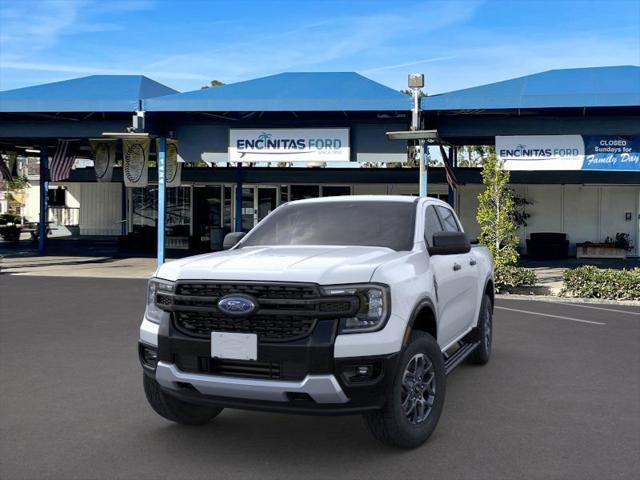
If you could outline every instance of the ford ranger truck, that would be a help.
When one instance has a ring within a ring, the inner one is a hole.
[[[191,425],[205,424],[228,408],[311,414],[362,414],[371,433],[380,441],[408,449],[421,445],[435,429],[445,402],[446,375],[465,359],[477,364],[487,364],[491,352],[494,293],[491,255],[485,247],[471,246],[454,211],[445,203],[434,199],[402,196],[345,196],[294,201],[278,207],[246,235],[241,232],[227,234],[222,251],[164,263],[149,282],[146,309],[140,329],[139,355],[143,370],[143,386],[150,405],[159,415],[171,421]]]

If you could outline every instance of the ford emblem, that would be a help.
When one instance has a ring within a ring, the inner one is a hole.
[[[253,312],[257,306],[255,301],[249,297],[237,295],[227,295],[220,299],[217,304],[218,309],[225,314],[237,316],[247,315]]]

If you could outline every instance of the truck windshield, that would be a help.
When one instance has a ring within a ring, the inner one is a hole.
[[[318,245],[373,246],[390,248],[397,251],[411,250],[413,243],[416,205],[412,202],[388,201],[346,201],[340,201],[288,204],[277,209],[247,236],[242,246]]]

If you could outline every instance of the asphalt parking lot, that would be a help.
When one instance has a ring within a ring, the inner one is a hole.
[[[498,300],[494,326],[494,350],[491,362],[485,367],[462,365],[449,378],[445,408],[437,430],[428,443],[412,452],[382,447],[369,436],[359,417],[307,417],[228,410],[206,427],[184,427],[168,423],[150,410],[143,395],[136,345],[146,282],[141,280],[0,276],[0,477],[4,479],[254,479],[317,478],[588,479],[635,478],[640,467],[640,308],[614,305],[573,305],[514,300]]]

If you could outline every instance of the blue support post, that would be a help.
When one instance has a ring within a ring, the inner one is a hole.
[[[40,198],[40,206],[38,232],[38,249],[40,254],[44,254],[46,250],[47,231],[48,221],[48,187],[49,171],[48,158],[45,144],[40,145],[40,164],[39,168]]]
[[[121,215],[122,219],[121,230],[121,235],[125,237],[128,233],[128,222],[127,215],[128,217],[127,198],[127,191],[123,180],[121,191]]]
[[[420,148],[420,197],[426,197],[428,193],[428,181],[427,177],[428,161],[428,154],[427,147],[424,141],[421,140],[419,148]]]
[[[157,224],[157,262],[158,268],[165,262],[165,224],[166,202],[166,138],[162,136],[159,140],[159,146],[157,154],[158,188],[158,201]]]
[[[238,232],[242,231],[242,203],[243,197],[242,193],[243,187],[243,176],[242,163],[238,161],[236,172],[236,194],[235,201],[236,205],[235,210],[235,227],[234,231]]]
[[[449,158],[451,169],[455,169],[457,162],[457,152],[456,147],[451,147],[449,151]],[[455,200],[454,191],[450,185],[448,185],[448,204],[453,208],[455,208]]]

